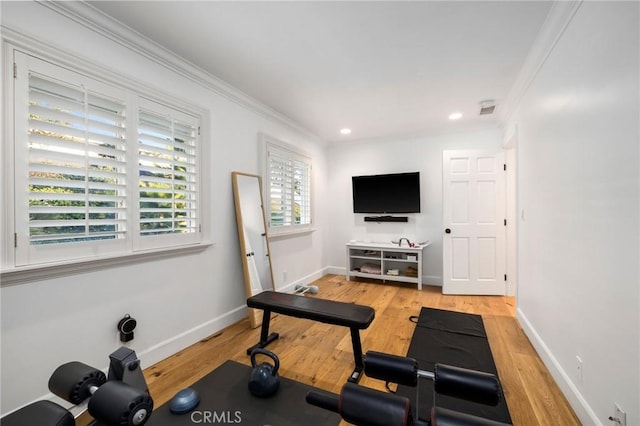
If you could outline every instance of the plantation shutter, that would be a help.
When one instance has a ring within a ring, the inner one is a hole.
[[[168,115],[142,109],[139,112],[138,134],[139,140],[139,221],[141,237],[172,234],[196,234],[198,225],[196,161],[197,126],[184,120],[180,120]]]
[[[268,144],[267,149],[267,173],[270,220],[269,226],[273,228],[300,225],[311,225],[311,184],[310,180],[311,172],[311,165],[309,159],[282,148]]]
[[[86,90],[83,85],[74,85],[30,72],[28,82],[28,188],[29,244],[36,245],[123,238],[126,231],[126,174],[125,109],[123,101]]]
[[[157,251],[202,244],[200,224],[203,206],[199,201],[200,169],[200,147],[200,126],[203,111],[178,101],[145,97],[112,81],[107,81],[16,51],[14,55],[14,76],[11,80],[14,98],[13,131],[15,138],[11,155],[8,205],[10,220],[5,221],[6,228],[13,224],[13,266],[66,263],[81,259],[110,259],[147,251]]]

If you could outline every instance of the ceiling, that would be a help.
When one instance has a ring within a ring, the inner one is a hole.
[[[183,58],[286,116],[326,141],[373,139],[391,140],[426,135],[475,130],[499,125],[501,110],[551,7],[548,1],[372,1],[283,1],[91,1],[90,4]],[[494,115],[479,116],[479,102],[490,99],[497,102]],[[447,118],[453,112],[463,113],[462,118],[453,122]],[[339,130],[346,127],[353,131],[349,136],[341,135]]]

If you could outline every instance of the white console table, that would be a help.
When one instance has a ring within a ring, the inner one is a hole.
[[[413,247],[403,246],[392,243],[374,243],[352,242],[346,244],[347,251],[346,268],[346,277],[348,282],[351,277],[359,277],[411,283],[417,284],[418,291],[422,289],[422,264],[423,250],[431,243],[427,242]]]

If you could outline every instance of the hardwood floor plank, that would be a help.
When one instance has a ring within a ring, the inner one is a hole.
[[[513,343],[514,342],[502,335],[502,325],[501,323],[504,318],[513,320],[513,318],[497,316],[483,316],[483,320],[494,358],[503,390],[505,399],[509,408],[513,424],[520,425],[534,425],[538,424],[531,402],[529,398],[515,362],[512,361]],[[509,360],[509,362],[504,362],[504,360]]]
[[[571,409],[548,373],[545,367],[537,356],[524,355],[515,353],[513,358],[516,365],[526,392],[529,397],[538,425],[557,424],[558,419],[563,419],[562,424],[568,426],[581,424]]]

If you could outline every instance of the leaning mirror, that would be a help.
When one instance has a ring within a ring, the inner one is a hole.
[[[232,172],[232,181],[240,250],[246,291],[248,297],[266,290],[274,290],[274,284],[269,246],[267,237],[265,216],[263,208],[260,176],[236,172]],[[252,327],[258,327],[261,323],[261,312],[249,307],[249,319]]]

